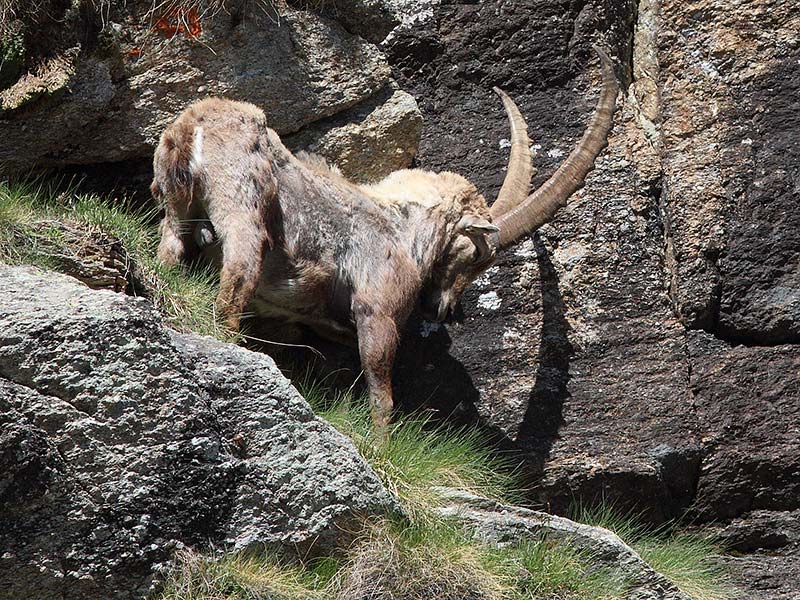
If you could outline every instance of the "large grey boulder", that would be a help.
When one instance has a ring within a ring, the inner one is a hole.
[[[366,183],[379,180],[390,172],[408,167],[415,156],[422,126],[422,119],[413,96],[401,90],[387,88],[370,100],[344,113],[319,123],[314,123],[295,135],[287,137],[284,141],[294,150],[304,149],[322,156],[330,163],[339,167],[343,175],[352,181]]]
[[[330,547],[358,514],[394,511],[397,505],[349,441],[319,419],[266,356],[207,338],[176,333],[164,327],[158,314],[147,301],[104,291],[93,291],[69,277],[33,269],[0,266],[0,567],[0,598],[133,598],[145,595],[173,550],[185,545],[223,544],[236,550],[270,544],[302,549],[312,545]]]
[[[408,166],[417,148],[420,116],[413,98],[407,97],[399,104],[381,93],[390,88],[390,69],[379,47],[347,31],[337,21],[282,4],[279,11],[247,3],[231,4],[228,10],[206,11],[195,19],[184,13],[169,13],[179,5],[163,6],[159,9],[134,3],[112,2],[104,9],[103,30],[87,43],[80,42],[84,30],[93,28],[76,16],[64,16],[61,37],[75,37],[74,45],[56,59],[43,61],[46,66],[23,74],[5,90],[0,89],[0,125],[4,133],[0,146],[0,162],[8,172],[22,171],[35,167],[115,162],[151,156],[162,130],[190,103],[207,96],[223,96],[256,104],[266,112],[270,126],[282,135],[299,131],[311,123],[323,121],[308,137],[312,142],[335,126],[323,120],[345,113],[364,104],[375,109],[379,98],[390,102],[381,117],[388,120],[377,142],[382,153],[350,157],[349,162],[369,164],[383,176],[399,165],[395,149],[402,148],[400,166]],[[358,120],[337,134],[339,138],[362,135]],[[167,33],[167,27],[182,27],[192,22],[199,30],[194,37],[181,29]],[[390,155],[394,160],[381,167],[381,155]],[[50,83],[45,91],[38,91],[40,78]]]

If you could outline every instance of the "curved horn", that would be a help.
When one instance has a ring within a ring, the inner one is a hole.
[[[527,125],[518,108],[511,98],[499,88],[493,87],[494,92],[500,96],[507,114],[510,128],[511,148],[506,177],[497,198],[490,208],[490,213],[493,219],[497,219],[506,212],[521,203],[528,195],[530,191],[530,184],[534,171],[531,160],[530,143],[527,133]]]
[[[558,169],[544,184],[517,206],[492,220],[500,229],[498,237],[500,247],[504,248],[516,241],[524,235],[537,229],[552,219],[560,208],[564,207],[572,193],[582,185],[587,174],[594,166],[594,161],[607,143],[607,137],[612,125],[618,87],[612,64],[606,53],[594,46],[601,60],[603,84],[599,100],[591,120],[580,142]]]

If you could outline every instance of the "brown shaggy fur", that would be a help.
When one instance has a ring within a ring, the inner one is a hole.
[[[195,246],[193,230],[198,222],[210,221],[221,248],[221,281],[217,303],[231,328],[238,328],[241,315],[247,309],[261,316],[303,323],[334,338],[356,334],[377,425],[384,426],[390,421],[392,407],[391,370],[403,326],[419,299],[432,320],[446,319],[466,286],[494,260],[494,248],[488,236],[493,230],[485,200],[467,180],[453,173],[438,174],[417,170],[398,171],[374,185],[357,187],[319,157],[305,154],[295,157],[284,147],[276,133],[268,128],[263,112],[249,104],[211,98],[192,105],[164,132],[154,158],[153,195],[165,205],[158,256],[166,264],[176,264]]]

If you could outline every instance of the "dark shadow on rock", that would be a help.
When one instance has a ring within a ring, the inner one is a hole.
[[[543,313],[543,318],[534,385],[530,392],[527,407],[515,439],[478,412],[481,398],[471,374],[478,368],[473,364],[467,364],[453,352],[454,339],[447,327],[465,327],[465,325],[443,326],[428,323],[415,313],[409,318],[392,375],[397,415],[424,414],[434,422],[448,426],[467,426],[481,430],[490,444],[522,464],[525,479],[534,480],[540,476],[563,423],[563,406],[569,395],[568,387],[570,361],[575,351],[568,339],[570,327],[565,318],[565,307],[559,288],[558,277],[543,242],[535,235],[534,240],[539,268]],[[356,349],[325,340],[303,329],[293,341],[313,347],[323,355],[319,357],[306,348],[275,347],[268,344],[254,347],[270,354],[287,376],[296,381],[308,376],[335,390],[342,391],[352,389],[358,394],[366,392]],[[275,332],[265,332],[265,336],[276,336]]]
[[[466,367],[450,353],[452,338],[444,326],[422,336],[417,332],[429,326],[415,313],[409,320],[398,354],[393,373],[393,387],[396,411],[400,414],[424,414],[436,422],[464,425],[474,425],[480,421],[476,407],[479,396]],[[247,347],[270,354],[286,376],[296,382],[309,379],[335,391],[352,390],[356,396],[367,393],[357,348],[324,339],[301,325],[291,331],[283,330],[263,322],[260,327],[252,324],[250,334],[268,342],[253,339],[247,340]]]
[[[534,241],[539,269],[543,312],[541,335],[534,386],[530,393],[528,404],[515,445],[525,456],[526,468],[534,476],[541,473],[563,423],[563,404],[570,395],[568,389],[570,361],[575,352],[568,339],[570,327],[565,317],[565,308],[559,287],[558,277],[546,249],[539,236],[535,234]]]
[[[125,202],[126,206],[134,210],[152,210],[156,205],[156,201],[152,198],[149,187],[153,177],[153,160],[151,155],[146,157],[107,163],[95,163],[83,165],[69,165],[54,171],[57,180],[65,186],[74,186],[79,193],[93,194],[110,199],[114,202]]]
[[[447,327],[428,323],[415,313],[409,321],[404,339],[399,350],[393,381],[397,407],[404,413],[424,411],[437,421],[451,421],[457,424],[475,424],[479,419],[476,407],[480,395],[474,385],[468,369],[450,352],[453,340]]]

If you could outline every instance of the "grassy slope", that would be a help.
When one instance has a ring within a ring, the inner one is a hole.
[[[214,273],[198,269],[166,268],[155,260],[159,234],[154,223],[155,212],[129,212],[124,207],[91,195],[78,194],[71,190],[56,192],[54,188],[40,181],[14,184],[0,180],[0,260],[12,264],[30,264],[61,271],[66,271],[64,257],[80,255],[82,246],[97,232],[119,240],[130,258],[131,275],[142,284],[136,292],[145,294],[152,299],[173,327],[183,331],[192,331],[230,341],[233,337],[215,316],[214,305],[217,284]]]
[[[279,598],[315,599],[388,598],[415,600],[434,598],[481,598],[501,600],[610,600],[624,597],[626,583],[618,572],[595,567],[592,556],[543,538],[498,547],[482,543],[458,523],[435,516],[433,510],[440,502],[436,487],[457,485],[482,495],[504,501],[516,494],[515,478],[507,463],[499,461],[472,431],[434,429],[421,420],[412,418],[393,424],[392,435],[385,441],[373,436],[367,403],[340,395],[328,395],[318,387],[299,385],[320,415],[352,439],[387,487],[397,492],[409,517],[405,519],[367,521],[351,545],[327,560],[285,562],[274,554],[266,553],[248,558],[221,553],[209,555],[183,554],[181,568],[177,570],[161,598],[165,600],[254,599]]]
[[[351,438],[388,488],[397,491],[410,518],[406,521],[369,521],[350,547],[342,549],[341,554],[325,563],[326,577],[319,577],[319,562],[285,564],[272,555],[269,571],[276,577],[273,587],[267,579],[259,593],[249,596],[221,588],[208,589],[207,595],[187,596],[176,594],[174,585],[163,598],[173,600],[207,600],[211,598],[389,598],[420,600],[431,598],[484,598],[502,600],[608,600],[624,598],[628,586],[620,571],[598,567],[592,556],[546,538],[526,540],[500,547],[483,544],[457,523],[435,517],[432,510],[441,501],[435,490],[441,486],[459,486],[478,494],[509,502],[516,495],[515,478],[507,462],[499,461],[472,431],[434,429],[420,419],[410,418],[395,424],[388,442],[373,437],[367,405],[341,394],[330,394],[320,387],[301,382],[297,385],[318,413]],[[719,550],[707,537],[642,528],[632,516],[621,516],[611,506],[576,512],[577,520],[610,528],[630,544],[654,567],[696,600],[726,600],[734,596],[714,558]],[[286,578],[306,583],[284,596]],[[299,579],[294,575],[299,568],[304,575]],[[392,596],[383,596],[389,588]]]

